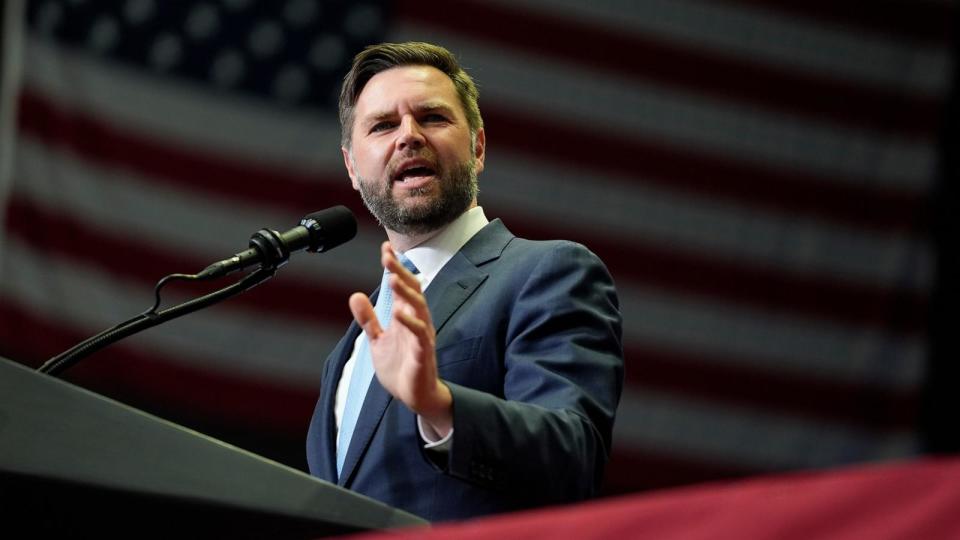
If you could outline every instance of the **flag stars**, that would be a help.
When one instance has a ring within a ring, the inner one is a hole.
[[[279,24],[273,21],[260,21],[249,35],[248,46],[252,53],[261,58],[266,58],[274,55],[280,50],[283,45],[284,37],[282,30]]]
[[[154,42],[150,52],[150,61],[154,68],[161,71],[167,71],[178,65],[181,59],[183,49],[180,37],[173,34],[166,33],[160,35]]]
[[[129,24],[135,26],[142,24],[153,17],[156,11],[156,6],[153,0],[129,0],[124,4],[123,13],[124,17]]]
[[[220,19],[216,8],[210,4],[201,4],[196,6],[190,11],[185,24],[185,30],[187,35],[196,40],[204,40],[210,38],[219,30],[220,24]]]
[[[226,88],[232,87],[238,84],[245,76],[246,68],[243,56],[235,50],[225,50],[218,54],[211,67],[210,77],[218,86]]]
[[[283,12],[284,18],[292,27],[303,27],[314,22],[319,13],[319,4],[313,0],[291,0],[286,3]]]
[[[348,66],[353,53],[364,44],[382,40],[388,12],[373,0],[357,0],[350,2],[307,0],[281,0],[261,3],[250,0],[197,0],[193,2],[154,0],[115,0],[111,2],[89,2],[77,7],[72,0],[36,0],[28,3],[27,16],[31,31],[51,42],[81,47],[113,62],[163,75],[173,82],[186,81],[208,85],[210,91],[235,93],[261,100],[314,109],[335,107],[342,74]]]
[[[105,53],[114,48],[119,40],[119,27],[117,21],[113,17],[106,15],[101,15],[96,19],[91,28],[88,38],[88,44],[90,48],[99,53]]]
[[[331,71],[337,69],[344,63],[346,54],[346,47],[340,37],[334,34],[323,34],[314,41],[311,47],[308,55],[308,59],[311,65],[315,68],[322,71]]]
[[[358,39],[363,40],[379,33],[382,25],[382,14],[380,9],[376,6],[368,4],[359,4],[351,9],[349,13],[345,16],[344,25],[346,30],[349,34]]]
[[[242,11],[249,7],[251,0],[222,0],[223,5],[229,10],[237,12],[238,11]]]
[[[279,99],[289,102],[299,102],[305,95],[308,88],[308,78],[303,68],[293,65],[286,65],[280,71],[273,83],[273,92]]]
[[[36,26],[39,32],[44,35],[52,36],[63,21],[63,7],[59,2],[47,1],[38,9]]]

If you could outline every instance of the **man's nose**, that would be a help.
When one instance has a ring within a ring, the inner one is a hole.
[[[418,123],[411,115],[407,115],[402,119],[399,132],[399,136],[397,140],[397,150],[403,150],[407,148],[419,149],[426,143]]]

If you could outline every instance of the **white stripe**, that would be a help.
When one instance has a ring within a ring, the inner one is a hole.
[[[481,110],[494,104],[503,109],[532,113],[573,126],[582,125],[585,131],[618,136],[628,140],[641,137],[711,153],[726,154],[746,162],[786,167],[821,175],[840,175],[833,180],[854,183],[866,183],[922,191],[929,187],[936,162],[936,147],[931,139],[922,141],[829,123],[799,116],[777,113],[662,86],[656,83],[616,77],[605,73],[592,72],[589,68],[473,41],[436,29],[399,25],[388,38],[396,41],[425,40],[438,42],[457,52],[481,88]],[[495,147],[496,131],[487,134]],[[591,152],[591,148],[577,148],[570,151]]]
[[[666,41],[677,41],[687,46],[760,60],[769,64],[825,74],[861,83],[890,86],[910,92],[938,96],[947,91],[950,55],[946,48],[918,44],[889,35],[797,15],[777,13],[776,8],[752,8],[728,2],[721,3],[699,0],[594,0],[587,2],[576,0],[494,0],[513,8],[538,10],[587,24],[608,26],[625,33],[645,34]],[[905,2],[902,9],[909,10],[911,5]]]
[[[825,422],[769,413],[756,409],[702,402],[660,393],[628,391],[621,400],[614,432],[614,445],[618,448],[642,448],[673,456],[724,462],[731,465],[772,470],[820,467],[859,461],[899,458],[916,455],[921,449],[917,434],[907,431],[893,431],[873,433]]]
[[[780,311],[766,311],[724,303],[666,293],[632,283],[617,282],[624,321],[624,332],[627,342],[648,343],[665,350],[680,351],[703,358],[723,357],[743,366],[754,366],[773,372],[804,374],[862,385],[903,389],[918,387],[924,375],[926,346],[921,337],[902,337],[876,330],[861,329],[794,316]],[[643,363],[643,357],[627,361]]]
[[[189,359],[205,363],[190,366],[289,384],[293,388],[316,388],[324,360],[339,338],[341,333],[316,324],[304,323],[266,312],[249,312],[235,309],[209,309],[194,313],[129,338],[128,343],[177,364]],[[9,238],[3,262],[5,277],[4,296],[50,321],[91,335],[144,311],[153,303],[152,287],[138,285],[91,267],[38,251],[15,238]],[[164,308],[187,299],[171,291],[164,293]],[[330,300],[318,298],[312,302],[322,302]]]

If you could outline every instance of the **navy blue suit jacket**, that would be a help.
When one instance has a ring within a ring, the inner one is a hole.
[[[307,459],[312,474],[433,521],[467,518],[492,513],[580,500],[596,494],[610,450],[613,421],[622,388],[623,360],[619,306],[611,276],[598,258],[581,245],[565,241],[532,241],[514,237],[498,219],[476,234],[439,272],[425,292],[437,333],[436,345],[439,375],[450,387],[453,397],[454,433],[450,453],[444,456],[423,448],[415,416],[403,403],[392,398],[374,377],[362,408],[341,476],[336,475],[334,405],[337,383],[360,330],[355,321],[328,358],[323,371],[320,396],[307,437]]]

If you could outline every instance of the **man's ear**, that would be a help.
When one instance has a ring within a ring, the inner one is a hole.
[[[479,173],[483,170],[484,166],[485,152],[485,131],[482,127],[478,129],[476,136],[476,141],[474,153],[475,153],[476,172]]]
[[[350,154],[350,150],[345,147],[341,147],[344,162],[348,175],[351,179],[351,183],[354,189],[359,191],[358,177],[356,172],[354,168],[354,164]]]

